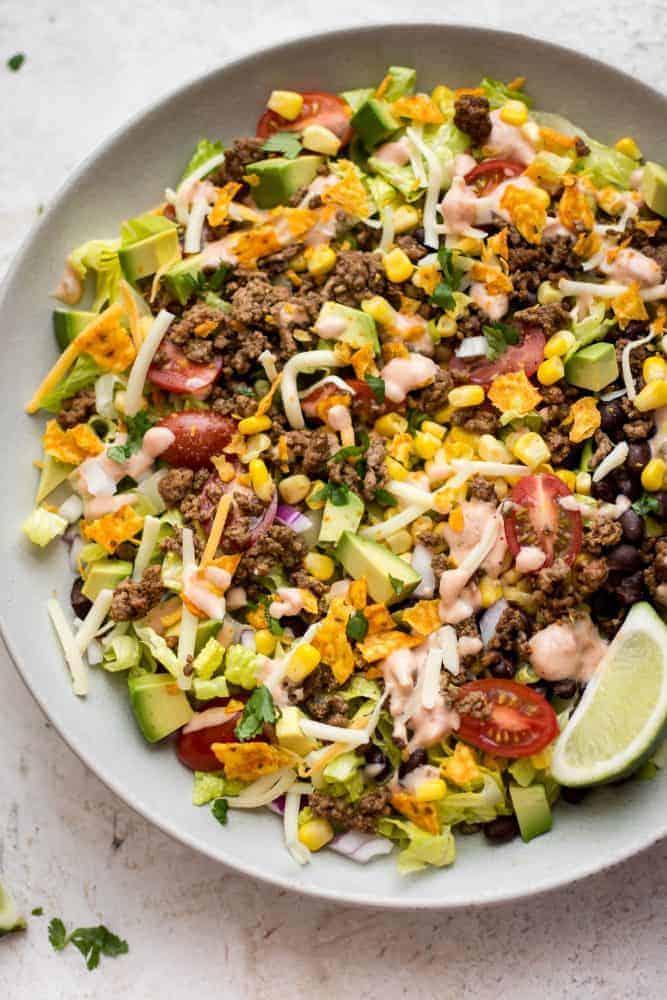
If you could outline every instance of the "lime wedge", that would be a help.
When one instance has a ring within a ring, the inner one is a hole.
[[[0,937],[11,932],[25,929],[26,925],[25,921],[19,914],[14,900],[10,892],[0,884]]]
[[[667,719],[667,626],[648,603],[634,605],[611,644],[571,718],[555,745],[551,769],[553,776],[560,784],[571,787],[592,785],[619,777],[638,766],[662,736]]]

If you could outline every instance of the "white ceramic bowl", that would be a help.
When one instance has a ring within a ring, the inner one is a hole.
[[[397,25],[348,30],[291,42],[229,64],[154,105],[114,136],[74,173],[30,235],[5,283],[0,315],[3,343],[1,389],[5,470],[0,487],[3,565],[2,624],[11,653],[28,687],[67,743],[104,782],[137,811],[182,842],[238,870],[293,890],[344,902],[410,908],[474,905],[529,895],[580,878],[626,858],[667,834],[667,781],[637,782],[597,792],[579,806],[558,805],[552,833],[524,845],[520,840],[492,849],[479,837],[457,836],[458,858],[452,868],[399,878],[392,857],[362,867],[324,850],[307,867],[297,867],[284,848],[280,820],[268,813],[231,812],[228,826],[220,828],[208,811],[190,805],[191,776],[178,762],[170,744],[152,748],[144,742],[132,718],[123,679],[93,671],[91,693],[85,701],[75,698],[46,613],[46,599],[55,592],[66,603],[71,581],[62,545],[55,544],[45,553],[36,552],[21,534],[19,525],[31,508],[37,474],[30,464],[38,454],[43,420],[24,416],[23,405],[57,354],[50,328],[53,291],[67,251],[88,238],[115,232],[120,221],[159,201],[165,186],[175,182],[192,147],[201,136],[232,138],[250,133],[272,88],[339,90],[374,84],[389,64],[416,65],[423,90],[443,80],[456,86],[473,86],[485,75],[507,80],[523,73],[539,107],[566,115],[604,141],[631,132],[647,156],[667,161],[666,98],[617,71],[573,52],[521,36],[480,29],[439,25]]]

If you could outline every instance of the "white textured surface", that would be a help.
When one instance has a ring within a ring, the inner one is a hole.
[[[493,998],[655,998],[664,996],[665,891],[667,887],[667,844],[606,873],[529,903],[447,915],[377,913],[315,903],[242,879],[174,843],[129,811],[84,768],[49,727],[23,687],[4,651],[0,651],[0,876],[13,886],[25,910],[43,905],[45,917],[30,919],[29,933],[0,942],[0,996],[8,1000],[74,998],[181,998],[189,988],[227,998],[346,996],[392,1000],[401,996]],[[4,0],[0,8],[0,103],[3,123],[0,168],[0,273],[37,213],[71,169],[110,132],[153,99],[229,57],[310,30],[358,22],[359,0],[340,0],[334,7],[301,0],[186,0],[129,0],[52,3],[38,0]],[[417,3],[410,8],[414,20],[455,20],[458,12],[470,23],[522,30],[575,47],[615,64],[660,89],[667,90],[667,68],[660,26],[666,2],[564,0],[554,5],[498,0],[469,4]],[[57,914],[70,925],[103,922],[129,939],[131,953],[88,974],[77,951],[56,955],[46,941],[46,922]],[[365,21],[388,19],[388,4],[366,0]],[[17,75],[5,70],[6,57],[24,50],[29,59]]]

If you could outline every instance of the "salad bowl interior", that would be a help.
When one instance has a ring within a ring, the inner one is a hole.
[[[64,545],[37,552],[22,535],[19,525],[33,504],[36,473],[29,461],[39,450],[41,422],[24,414],[24,406],[38,380],[57,357],[51,331],[52,298],[67,251],[95,234],[114,233],[119,222],[160,201],[164,187],[177,181],[189,151],[203,135],[227,140],[252,133],[271,89],[340,91],[375,83],[388,65],[417,66],[420,90],[444,81],[453,86],[474,86],[484,76],[506,79],[524,75],[537,107],[567,116],[603,142],[631,132],[648,158],[667,161],[666,99],[633,79],[583,55],[520,36],[481,29],[428,24],[375,26],[315,36],[275,47],[223,67],[156,104],[114,136],[73,174],[29,237],[5,283],[0,313],[5,348],[1,375],[7,472],[2,480],[2,545],[5,583],[0,598],[3,629],[10,651],[27,686],[68,744],[109,787],[137,811],[178,840],[235,869],[289,889],[342,902],[402,908],[471,906],[527,896],[594,873],[648,846],[667,833],[667,781],[634,782],[598,790],[579,805],[560,805],[552,832],[527,844],[518,841],[492,848],[479,837],[457,837],[457,860],[453,866],[402,878],[391,855],[361,866],[326,850],[300,868],[285,850],[277,817],[267,812],[236,811],[224,828],[212,820],[209,810],[191,807],[191,775],[178,762],[170,745],[148,746],[140,736],[119,678],[93,670],[88,698],[75,698],[45,608],[54,593],[66,604],[71,579]]]

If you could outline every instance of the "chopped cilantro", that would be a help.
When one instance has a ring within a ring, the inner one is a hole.
[[[226,798],[218,798],[213,801],[211,808],[211,811],[213,815],[221,825],[226,825],[228,817],[228,803]]]
[[[390,573],[389,578],[390,583],[395,594],[400,597],[403,592],[405,588],[405,582],[399,579],[394,577]]]
[[[128,460],[130,456],[140,449],[145,433],[152,427],[154,422],[145,411],[139,411],[135,417],[126,417],[127,429],[127,439],[126,444],[110,447],[107,451],[108,456],[114,461],[122,463]]]
[[[344,506],[348,503],[350,491],[346,484],[329,482],[310,499],[319,502],[330,500],[334,506]]]
[[[357,610],[349,618],[346,625],[346,635],[348,639],[355,641],[360,641],[364,639],[368,631],[368,621],[362,611]]]
[[[661,508],[660,502],[657,498],[644,492],[640,499],[636,501],[632,505],[632,510],[636,513],[644,517],[652,514],[656,514],[660,512]]]
[[[31,914],[34,916],[42,916],[43,914],[43,908],[41,907],[37,907],[32,909]]]
[[[455,300],[450,286],[445,282],[439,282],[436,286],[430,298],[430,304],[446,311],[455,308]]]
[[[129,949],[128,943],[101,925],[84,928],[77,928],[67,935],[63,920],[54,917],[50,922],[48,928],[48,934],[49,940],[54,950],[61,951],[70,943],[78,949],[86,961],[87,968],[91,971],[98,967],[101,956],[114,957],[127,953]]]
[[[277,718],[275,707],[271,694],[267,687],[261,686],[253,691],[244,708],[242,718],[235,728],[235,734],[240,741],[250,740],[261,731],[264,723],[274,723]]]
[[[360,444],[346,446],[340,449],[332,455],[330,461],[340,462],[344,461],[348,458],[355,457],[360,457],[364,455],[368,449],[369,445],[369,435],[365,430],[361,430],[358,436]]]
[[[428,414],[414,408],[409,408],[406,414],[408,421],[408,430],[413,434],[420,429],[421,425],[428,419]]]
[[[453,266],[453,254],[451,250],[443,248],[437,252],[438,261],[442,274],[442,279],[435,288],[430,298],[430,303],[444,310],[452,310],[455,306],[455,300],[452,293],[460,288],[461,273]]]
[[[19,71],[25,61],[26,57],[24,53],[16,53],[9,58],[6,63],[7,66],[10,71],[15,72]]]
[[[215,292],[217,292],[221,290],[231,269],[229,265],[223,263],[213,272],[206,282],[206,289]]]
[[[487,357],[491,360],[495,360],[506,351],[509,345],[513,345],[517,343],[519,338],[519,332],[514,326],[498,322],[496,323],[483,325],[483,332],[487,342]]]
[[[53,918],[48,925],[48,935],[49,941],[54,950],[58,951],[63,950],[67,942],[66,930],[64,924],[60,918]]]
[[[262,149],[267,152],[275,152],[280,153],[288,159],[293,159],[298,156],[302,148],[301,143],[298,137],[295,133],[284,131],[279,131],[270,136],[263,144]]]
[[[385,381],[378,376],[375,376],[371,374],[366,374],[365,380],[371,389],[377,402],[381,404],[385,401]]]
[[[387,490],[383,488],[379,488],[375,491],[374,498],[375,502],[384,507],[394,507],[398,505],[396,497]]]

